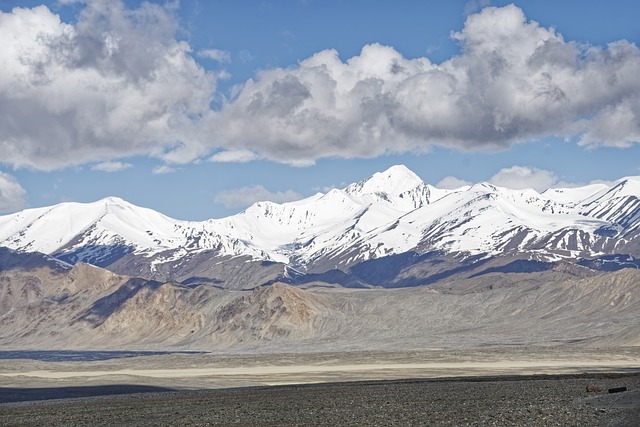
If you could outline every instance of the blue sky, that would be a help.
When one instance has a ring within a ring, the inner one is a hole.
[[[180,219],[200,220],[234,214],[259,198],[283,202],[354,182],[395,164],[404,163],[427,182],[448,187],[481,180],[512,187],[570,186],[640,174],[640,24],[640,5],[634,1],[433,1],[384,1],[344,0],[127,2],[107,1],[0,1],[0,213],[70,201],[88,202],[112,195]]]

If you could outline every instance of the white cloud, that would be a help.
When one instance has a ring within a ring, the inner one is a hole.
[[[255,160],[259,157],[255,153],[248,150],[231,150],[229,151],[223,151],[215,154],[209,158],[210,161],[215,162],[219,162],[223,163],[230,162],[244,163]]]
[[[231,58],[230,53],[227,51],[216,49],[205,49],[198,52],[198,56],[210,59],[219,62],[230,62]]]
[[[95,161],[105,161],[137,154],[160,156],[165,149],[180,144],[190,144],[198,118],[210,111],[209,104],[215,89],[215,76],[207,72],[193,60],[188,44],[175,40],[177,24],[170,6],[165,7],[145,2],[137,9],[127,9],[122,1],[89,1],[85,3],[76,23],[72,25],[63,22],[44,5],[32,9],[16,8],[7,13],[0,12],[0,140],[1,162],[18,167],[26,166],[46,170]]]
[[[177,169],[166,165],[160,165],[153,168],[152,173],[157,175],[160,174],[166,174],[173,173],[177,171]]]
[[[436,188],[445,189],[456,189],[473,184],[471,182],[451,176],[447,176],[438,182],[435,186]]]
[[[541,192],[549,188],[554,187],[560,184],[557,176],[552,172],[547,170],[523,166],[513,166],[513,167],[501,169],[500,171],[490,178],[489,182],[495,185],[512,189],[532,189]],[[561,186],[566,187],[568,183],[562,183]]]
[[[0,212],[11,212],[19,210],[26,206],[26,191],[13,176],[6,173],[0,172]]]
[[[570,182],[562,180],[552,171],[526,166],[516,166],[501,169],[488,180],[488,182],[497,186],[512,189],[533,189],[540,192],[550,188],[572,188],[587,185],[583,182]],[[451,176],[447,176],[434,186],[443,189],[456,189],[465,186],[474,184],[475,183]],[[614,181],[598,180],[591,180],[588,185],[601,183],[610,186],[614,184]]]
[[[501,8],[489,7],[467,18],[464,28],[451,36],[462,45],[462,53],[438,65],[425,58],[407,59],[392,47],[375,44],[365,46],[360,54],[342,62],[335,50],[321,51],[293,67],[265,70],[239,88],[236,97],[209,118],[209,133],[230,150],[250,150],[262,158],[294,164],[308,164],[325,157],[374,157],[390,153],[427,151],[435,145],[467,150],[492,150],[505,148],[517,142],[555,135],[578,139],[583,146],[596,144],[623,147],[640,142],[640,72],[640,48],[626,41],[614,42],[603,48],[567,42],[555,30],[527,20],[520,8],[511,5]]]
[[[293,190],[288,190],[280,192],[271,192],[261,185],[255,185],[241,188],[221,191],[215,195],[215,202],[221,204],[227,208],[244,208],[249,206],[256,202],[263,201],[269,201],[277,203],[283,203],[301,199],[301,196]]]
[[[117,172],[122,170],[127,169],[133,166],[132,164],[116,161],[110,161],[106,162],[103,162],[96,164],[91,167],[91,170],[105,172]]]
[[[386,154],[429,151],[435,145],[464,150],[491,150],[507,148],[514,143],[553,135],[577,140],[580,144],[625,147],[640,142],[640,48],[626,41],[618,41],[601,48],[565,41],[560,33],[528,20],[517,6],[489,7],[467,17],[464,27],[451,36],[462,45],[462,53],[437,65],[425,57],[407,59],[392,47],[375,44],[364,46],[359,54],[343,62],[335,50],[321,51],[291,67],[264,70],[235,89],[233,98],[222,101],[219,111],[210,108],[218,79],[229,77],[225,71],[209,72],[196,63],[188,43],[176,39],[177,24],[172,7],[143,2],[138,9],[127,9],[122,1],[87,1],[76,23],[66,24],[46,7],[20,8],[0,15],[0,162],[16,167],[30,167],[46,170],[90,162],[101,162],[138,155],[158,157],[169,163],[184,163],[209,157],[214,161],[246,161],[257,158],[304,166],[323,158],[375,157]],[[226,52],[208,48],[199,55],[225,62]],[[487,4],[485,0],[468,2],[468,10]]]

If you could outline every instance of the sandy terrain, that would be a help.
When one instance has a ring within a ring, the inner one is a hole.
[[[411,377],[465,376],[545,373],[561,373],[585,371],[620,371],[626,369],[638,368],[639,360],[628,359],[609,361],[558,360],[531,361],[515,360],[489,362],[427,363],[416,363],[342,364],[322,366],[314,365],[266,366],[229,367],[223,368],[132,369],[84,371],[51,371],[44,370],[8,373],[0,373],[1,377],[27,377],[47,379],[78,379],[97,377],[108,381],[113,377],[120,378],[124,376],[166,379],[190,379],[194,377],[256,378],[261,379],[284,376],[292,377],[292,383],[302,383],[309,382],[300,377],[311,376],[311,377],[339,375],[343,378],[372,378],[388,376]],[[268,386],[274,384],[267,381]]]
[[[43,387],[124,384],[140,384],[185,389],[309,383],[341,381],[505,375],[563,374],[589,372],[627,372],[640,371],[640,348],[629,348],[612,351],[559,348],[536,348],[532,349],[506,349],[451,351],[442,350],[388,353],[383,352],[323,353],[272,355],[247,355],[175,354],[86,362],[47,362],[24,360],[4,360],[0,372],[0,387]]]

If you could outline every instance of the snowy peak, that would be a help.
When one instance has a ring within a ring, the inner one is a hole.
[[[160,242],[155,236],[171,234],[178,222],[150,209],[138,207],[116,197],[109,197],[92,203],[63,203],[50,207],[31,209],[0,218],[0,242],[5,246],[16,249],[42,252],[51,254],[63,248],[71,242],[80,242],[80,244],[111,245],[124,240],[135,247],[145,248],[159,244],[172,245],[167,241]]]
[[[628,177],[616,181],[613,185],[600,191],[582,202],[581,205],[583,215],[596,218],[607,221],[613,226],[609,229],[615,229],[619,235],[628,237],[632,240],[636,237],[631,233],[637,233],[640,228],[640,177]]]
[[[640,197],[640,179],[637,177],[628,177],[616,181],[614,185],[601,191],[588,200],[585,201],[585,204],[596,202],[600,202],[606,199],[610,200],[615,198],[632,196],[635,197]]]
[[[134,206],[119,197],[113,196],[109,196],[102,199],[95,203],[97,203],[102,204],[106,206]]]
[[[608,191],[609,187],[607,184],[601,183],[595,183],[580,187],[560,188],[549,188],[542,193],[543,196],[551,200],[571,206],[574,206],[602,191]]]
[[[414,189],[419,186],[424,185],[424,182],[413,172],[405,166],[401,165],[395,165],[383,172],[374,173],[371,177],[357,183],[352,184],[344,189],[348,194],[359,195],[383,193],[391,195],[398,195]]]
[[[367,204],[378,202],[385,202],[401,211],[408,212],[429,203],[430,191],[430,187],[425,183],[413,172],[404,165],[395,165],[383,172],[379,172],[364,180],[350,185],[344,189],[345,193]]]

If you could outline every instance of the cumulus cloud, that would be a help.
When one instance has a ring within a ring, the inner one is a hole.
[[[76,23],[68,25],[44,6],[0,14],[0,150],[3,164],[49,169],[90,162],[110,161],[134,155],[150,155],[171,163],[185,163],[210,156],[212,161],[246,161],[259,158],[303,166],[328,157],[351,158],[410,152],[426,152],[436,145],[463,150],[494,150],[507,148],[515,143],[554,135],[577,140],[579,144],[627,147],[640,141],[640,49],[628,41],[615,41],[604,47],[568,42],[556,30],[528,20],[518,6],[488,7],[468,16],[462,29],[451,36],[461,45],[462,53],[436,65],[426,57],[406,58],[392,47],[375,44],[365,45],[358,55],[343,61],[336,50],[322,50],[292,67],[265,69],[235,89],[231,98],[222,100],[219,109],[211,109],[217,79],[228,77],[225,71],[208,72],[197,64],[188,44],[175,38],[177,24],[171,8],[144,2],[136,9],[127,9],[122,1],[87,1]],[[208,48],[198,55],[223,62],[227,60],[226,52]],[[487,4],[485,0],[470,1],[467,10]]]
[[[11,212],[19,210],[26,206],[26,191],[13,176],[6,173],[0,172],[0,212]]]
[[[634,44],[624,41],[614,42],[603,48],[565,41],[560,33],[527,20],[519,7],[511,5],[502,8],[490,7],[468,17],[462,30],[451,35],[461,44],[462,53],[440,64],[431,63],[427,58],[407,59],[392,47],[375,44],[365,46],[359,54],[343,62],[334,50],[321,51],[299,63],[296,67],[265,70],[244,84],[220,112],[210,117],[209,130],[220,142],[236,149],[250,150],[260,157],[290,163],[307,164],[324,157],[372,157],[395,152],[423,152],[436,145],[466,150],[506,148],[517,142],[554,135],[578,139],[580,144],[625,147],[640,141],[640,52]]]
[[[244,163],[257,159],[258,157],[255,153],[248,150],[227,150],[215,154],[208,159],[213,162],[225,163],[229,162]]]
[[[120,162],[116,161],[110,161],[106,162],[102,162],[94,165],[90,168],[95,171],[108,172],[117,172],[132,167],[133,165],[129,163]]]
[[[513,166],[513,167],[501,169],[500,171],[490,178],[489,182],[495,185],[512,189],[533,189],[539,192],[558,185],[565,187],[572,185],[565,183],[560,184],[557,176],[552,172],[547,170],[524,166]]]
[[[67,24],[44,5],[33,8],[16,8],[7,13],[0,12],[0,140],[1,162],[18,167],[29,167],[46,170],[95,161],[107,161],[136,154],[160,156],[166,148],[192,143],[193,127],[200,117],[210,111],[209,103],[215,90],[215,76],[198,65],[191,55],[188,44],[175,40],[177,24],[171,8],[143,2],[138,9],[127,9],[121,0],[107,1],[86,1],[75,25]]]
[[[227,208],[244,208],[249,206],[256,202],[263,201],[269,201],[277,203],[283,203],[301,199],[301,196],[293,190],[288,190],[280,192],[272,192],[261,185],[254,185],[235,189],[220,191],[215,197],[215,202],[221,204]]]
[[[173,173],[177,171],[177,169],[169,166],[167,165],[160,165],[153,168],[152,173],[156,175]]]
[[[456,189],[473,184],[471,182],[451,176],[447,176],[438,182],[435,186],[436,188],[445,189]]]
[[[231,58],[230,53],[227,51],[216,49],[203,49],[198,52],[198,55],[201,57],[210,59],[219,62],[230,62]]]
[[[562,180],[553,172],[548,170],[533,167],[516,165],[511,167],[501,169],[488,180],[488,182],[497,186],[512,189],[533,189],[540,192],[550,188],[572,188],[587,185],[583,182],[570,182]],[[468,185],[473,185],[473,182],[468,181],[451,176],[447,176],[434,186],[443,189],[456,189]],[[588,185],[602,183],[610,186],[614,184],[614,181],[598,180],[591,180]]]

